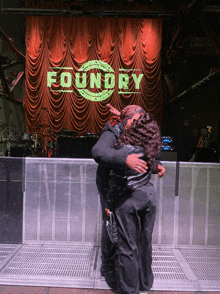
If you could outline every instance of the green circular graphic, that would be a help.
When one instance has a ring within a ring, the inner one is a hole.
[[[114,89],[113,90],[107,89],[97,93],[94,93],[86,89],[78,89],[79,93],[86,99],[93,101],[101,101],[105,100],[113,93]],[[84,64],[80,67],[79,72],[82,71],[88,71],[95,68],[98,69],[99,69],[107,73],[114,73],[114,71],[112,67],[108,64],[102,61],[98,60],[93,60]]]

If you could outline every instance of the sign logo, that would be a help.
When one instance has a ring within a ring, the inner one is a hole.
[[[112,67],[108,64],[102,61],[98,60],[94,60],[84,63],[75,74],[75,79],[73,82],[73,77],[70,71],[74,69],[70,67],[54,67],[51,69],[55,70],[47,73],[47,87],[51,88],[50,91],[57,92],[74,92],[71,89],[72,83],[75,82],[75,85],[78,90],[79,94],[85,98],[91,101],[101,101],[105,100],[112,95],[115,89],[116,80],[115,77],[115,73]],[[131,93],[142,94],[136,90],[140,90],[140,83],[143,77],[143,73],[135,74],[141,70],[133,69],[119,69],[118,80],[118,93],[121,94],[133,94]],[[136,91],[131,92],[130,86],[132,79],[134,82],[134,87]],[[57,90],[53,83],[59,83],[63,90]],[[62,70],[61,74],[58,74],[59,70]],[[93,71],[99,69],[99,72],[95,72]]]
[[[102,61],[97,60],[93,60],[86,63],[79,69],[79,72],[83,71],[86,72],[92,69],[99,69],[101,70],[105,73],[104,77],[104,81],[105,87],[106,89],[100,92],[94,93],[90,91],[87,89],[80,89],[81,85],[79,82],[79,73],[76,73],[76,85],[80,94],[85,98],[92,101],[101,101],[105,100],[113,93],[115,84],[115,78],[114,71],[111,66],[106,63]],[[95,84],[98,89],[102,88],[101,87],[101,73],[97,73],[96,77],[94,73],[90,73],[90,85],[91,89]],[[85,79],[86,75],[87,74],[83,73],[84,76],[83,81],[87,80]],[[82,86],[85,86],[85,82],[84,85]]]

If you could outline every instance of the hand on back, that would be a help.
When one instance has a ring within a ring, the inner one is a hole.
[[[143,160],[139,158],[143,155],[139,154],[131,154],[129,155],[128,155],[125,164],[126,162],[126,164],[129,168],[134,170],[138,172],[139,173],[144,173],[146,172],[148,168],[146,162]]]

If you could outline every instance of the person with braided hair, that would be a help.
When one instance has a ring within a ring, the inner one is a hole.
[[[118,115],[110,120],[104,128],[100,138],[92,150],[93,157],[98,164],[96,181],[101,200],[103,221],[101,246],[102,254],[102,261],[101,272],[110,288],[116,289],[118,294],[136,294],[140,291],[148,291],[153,286],[153,274],[151,266],[152,262],[152,245],[151,241],[156,212],[156,207],[157,199],[155,189],[150,180],[152,172],[157,173],[159,177],[164,176],[165,170],[160,161],[156,161],[156,157],[160,152],[161,140],[159,128],[153,116],[145,112],[141,107],[134,105],[130,105],[122,110],[119,117],[117,112],[112,111]],[[105,223],[111,210],[114,214],[116,219],[118,235],[118,243],[112,243],[109,238]]]
[[[137,188],[141,189],[144,185],[150,181],[151,172],[156,172],[157,166],[156,168],[155,159],[160,152],[161,148],[161,140],[160,131],[156,121],[150,114],[146,113],[140,116],[138,120],[136,120],[132,123],[131,127],[126,126],[125,130],[116,142],[113,147],[117,149],[123,148],[124,149],[130,150],[130,153],[137,154],[141,155],[141,159],[147,163],[147,169],[146,173],[139,173],[139,170],[137,171],[128,167],[123,167],[115,170],[114,167],[111,171],[110,176],[109,188],[107,196],[107,209],[114,210],[114,202],[118,202],[122,200],[122,195],[128,193]],[[106,210],[106,211],[109,216],[109,211]],[[121,199],[116,199],[119,197]]]

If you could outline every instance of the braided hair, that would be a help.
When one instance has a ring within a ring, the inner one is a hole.
[[[142,147],[146,156],[147,160],[147,164],[150,169],[154,171],[156,170],[155,160],[156,156],[160,153],[161,147],[161,135],[159,127],[155,119],[152,115],[148,113],[144,113],[136,120],[134,120],[130,127],[126,128],[124,132],[120,136],[114,145],[114,148],[117,149],[121,148],[124,145],[133,145]]]

